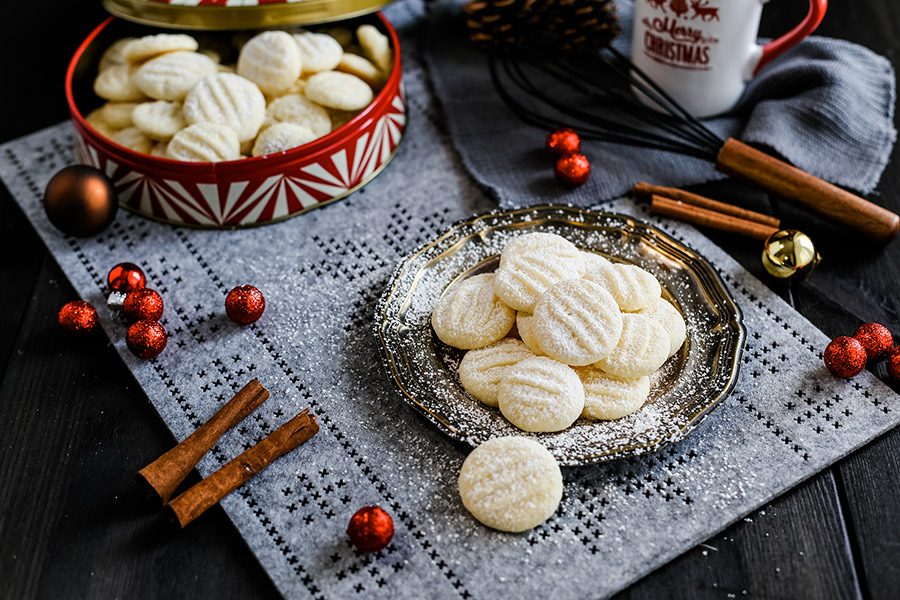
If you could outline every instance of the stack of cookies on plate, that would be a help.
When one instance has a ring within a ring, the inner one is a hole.
[[[99,133],[137,152],[184,161],[216,162],[277,153],[306,144],[335,130],[368,106],[389,75],[394,58],[388,38],[372,25],[361,25],[354,34],[339,28],[329,33],[266,31],[253,36],[240,45],[235,65],[220,64],[221,53],[211,48],[202,49],[196,38],[183,34],[162,34],[118,40],[102,56],[94,86],[95,94],[108,102],[88,115],[86,119]]]
[[[468,393],[490,407],[498,407],[506,419],[524,432],[551,432],[565,430],[580,417],[595,420],[616,420],[639,410],[650,396],[650,376],[681,348],[686,338],[686,323],[676,307],[661,297],[661,287],[654,275],[635,265],[613,262],[597,254],[581,251],[565,238],[549,233],[529,233],[511,240],[502,251],[498,271],[467,278],[448,289],[432,312],[432,326],[441,342],[467,351],[459,366],[459,380]]]

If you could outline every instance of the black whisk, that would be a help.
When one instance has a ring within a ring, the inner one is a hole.
[[[547,131],[572,126],[583,138],[677,153],[713,162],[719,171],[748,180],[879,243],[888,243],[900,230],[900,216],[730,137],[725,141],[684,108],[618,50],[609,45],[619,28],[609,0],[478,0],[467,7],[468,22],[473,38],[488,48],[490,76],[501,99],[522,121]],[[560,25],[560,10],[575,16]],[[578,19],[588,14],[587,30]]]

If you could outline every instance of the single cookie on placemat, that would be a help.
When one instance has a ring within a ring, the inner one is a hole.
[[[170,139],[179,131],[187,126],[182,114],[182,106],[179,102],[158,101],[139,104],[134,110],[132,116],[135,126],[145,133],[150,138],[160,141],[166,141]]]
[[[666,300],[661,300],[654,308],[648,311],[642,311],[641,313],[656,319],[661,323],[669,336],[669,345],[668,358],[676,354],[686,340],[686,323],[683,317],[676,307],[670,302]]]
[[[499,385],[508,368],[535,355],[518,339],[506,338],[487,347],[470,351],[463,357],[458,370],[460,381],[464,389],[481,402],[489,406],[496,407],[498,403],[497,397]]]
[[[538,299],[533,318],[533,333],[538,345],[546,355],[567,365],[586,366],[608,356],[616,346],[622,331],[623,316],[613,297],[601,286],[585,279],[576,279],[559,283],[548,290]]]
[[[548,288],[559,281],[580,278],[584,268],[584,260],[582,254],[572,243],[558,235],[546,233],[530,233],[515,238],[507,243],[501,254],[495,287],[497,295],[509,306],[521,311],[532,312],[539,296]]]
[[[237,73],[256,84],[263,92],[271,96],[276,96],[289,89],[300,76],[302,69],[302,62],[300,50],[293,37],[284,31],[267,31],[254,36],[241,48],[237,65]]]
[[[582,416],[589,419],[598,420],[615,420],[633,413],[640,409],[648,399],[650,393],[651,385],[649,375],[632,380],[617,379],[594,367],[584,367],[575,369],[583,384],[585,395],[585,402]]]
[[[528,349],[536,355],[542,355],[545,353],[541,349],[539,343],[534,334],[534,318],[532,314],[522,312],[518,312],[516,318],[516,325],[519,336]]]
[[[662,324],[657,319],[641,314],[625,312],[622,316],[621,336],[613,351],[606,357],[596,362],[595,366],[615,377],[626,379],[635,379],[651,374],[660,368],[668,358],[669,344],[669,336]]]
[[[372,90],[363,80],[351,74],[335,71],[327,71],[312,75],[307,82],[304,92],[308,98],[321,105],[330,108],[349,111],[360,110],[370,104],[374,97]]]
[[[302,68],[303,73],[313,73],[335,69],[343,57],[343,49],[340,43],[330,35],[322,33],[304,32],[293,35],[301,56]]]
[[[191,89],[204,77],[216,74],[218,70],[218,65],[206,55],[200,53],[187,51],[178,51],[165,54],[148,61],[138,68],[134,76],[136,86],[146,95],[151,98],[160,100],[179,101],[183,100]]]
[[[464,506],[482,524],[495,529],[508,532],[521,532],[537,526],[550,517],[557,509],[561,500],[563,488],[562,474],[557,462],[546,448],[536,441],[527,438],[510,436],[490,440],[480,445],[472,451],[463,463],[458,480],[459,493]]]
[[[451,346],[462,349],[472,349],[481,348],[504,338],[511,330],[515,322],[515,312],[500,301],[494,294],[494,274],[489,273],[474,276],[456,284],[441,298],[432,314],[431,322],[436,334],[441,341]]]
[[[498,404],[502,414],[514,425],[520,429],[531,432],[547,432],[560,431],[570,426],[580,415],[584,406],[584,390],[578,375],[568,366],[546,357],[535,357],[526,359],[507,369],[498,389]]]
[[[657,279],[649,272],[633,264],[615,263],[610,263],[604,268],[597,268],[585,273],[585,278],[605,287],[615,299],[622,311],[635,312],[654,308],[660,300],[661,287]]]
[[[238,75],[227,73],[220,73],[201,79],[188,94],[183,105],[183,113],[187,122],[192,124],[201,123],[212,123],[228,127],[237,133],[240,142],[244,142],[255,138],[264,122],[266,114],[266,106],[265,97],[254,83]]]
[[[240,159],[240,145],[236,133],[228,127],[212,123],[196,123],[176,133],[168,145],[167,150],[169,157],[178,160],[194,162],[215,162]]]

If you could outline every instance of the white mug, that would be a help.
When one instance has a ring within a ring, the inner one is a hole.
[[[764,0],[635,0],[632,62],[658,84],[695,117],[705,117],[723,113],[734,107],[751,79],[769,62],[801,41],[817,28],[827,10],[827,0],[809,0],[809,13],[799,25],[785,35],[762,46],[756,43]],[[652,100],[641,98],[651,106]]]

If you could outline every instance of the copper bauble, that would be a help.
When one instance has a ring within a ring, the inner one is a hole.
[[[115,218],[118,207],[118,198],[114,185],[104,173],[92,167],[81,165],[75,165],[64,168],[55,174],[47,185],[44,196],[44,207],[48,218],[55,227],[65,234],[80,237],[96,235],[108,227]]]
[[[243,285],[235,288],[230,291],[227,296],[225,302],[226,313],[229,319],[241,325],[248,325],[258,320],[262,315],[266,306],[265,298],[259,289],[251,285]]]
[[[768,273],[777,278],[792,281],[799,281],[809,276],[820,262],[821,258],[809,236],[800,231],[792,230],[782,230],[773,234],[766,240],[762,255],[762,263]]]
[[[392,518],[389,513],[377,506],[365,506],[356,512],[351,518],[347,528],[347,533],[353,545],[362,552],[376,552],[387,546],[394,536],[394,526]]]

